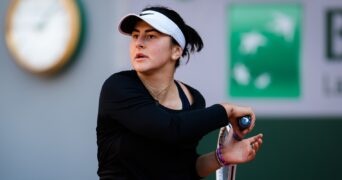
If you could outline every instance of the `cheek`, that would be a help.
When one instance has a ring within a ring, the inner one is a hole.
[[[156,56],[162,59],[168,60],[166,59],[171,59],[171,49],[169,45],[170,44],[168,44],[164,42],[165,43],[160,43],[156,44],[156,46],[153,46],[158,48],[153,49],[152,53]]]
[[[131,61],[134,57],[135,55],[135,49],[132,43],[131,43],[129,47],[129,52]]]

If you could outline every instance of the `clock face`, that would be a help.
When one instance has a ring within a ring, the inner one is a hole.
[[[73,0],[15,0],[10,8],[7,21],[6,38],[8,46],[15,59],[21,66],[30,71],[36,73],[49,73],[54,72],[61,68],[67,61],[70,57],[75,49],[79,38],[80,24],[79,12]]]

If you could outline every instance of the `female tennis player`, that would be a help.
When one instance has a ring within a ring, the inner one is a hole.
[[[219,148],[207,154],[197,154],[196,148],[201,138],[210,132],[218,129],[230,123],[233,127],[235,133],[242,138],[253,129],[255,122],[255,115],[250,107],[244,107],[226,103],[219,103],[206,107],[204,98],[199,91],[180,80],[176,80],[174,76],[181,58],[190,59],[190,54],[201,50],[203,46],[202,39],[194,29],[185,23],[178,13],[166,7],[154,6],[143,9],[139,14],[129,14],[122,19],[119,25],[119,32],[130,37],[129,53],[133,70],[117,72],[110,76],[104,83],[100,94],[97,127],[98,161],[99,163],[98,174],[101,180],[118,179],[154,179],[191,180],[200,179],[214,172],[220,167],[231,163],[236,164],[243,163],[253,160],[262,143],[262,134],[238,141],[230,141],[225,143]],[[237,127],[237,119],[248,114],[252,121],[252,125],[245,130],[241,131]]]

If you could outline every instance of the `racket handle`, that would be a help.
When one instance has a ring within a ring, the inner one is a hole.
[[[238,124],[239,128],[241,131],[247,128],[251,125],[251,120],[250,116],[244,116],[240,118],[239,117]],[[234,140],[235,139],[239,141],[240,141],[243,139],[241,138],[235,133],[233,133]]]
[[[238,121],[238,122],[240,130],[243,130],[247,128],[251,125],[251,120],[250,116],[245,116],[241,117]]]

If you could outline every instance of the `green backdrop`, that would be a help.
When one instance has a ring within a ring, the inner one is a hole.
[[[248,180],[252,179],[263,180],[319,180],[325,179],[330,180],[338,180],[342,179],[342,175],[339,171],[342,166],[342,132],[340,128],[342,127],[342,118],[293,118],[289,119],[271,118],[258,118],[255,128],[251,134],[256,134],[260,132],[264,133],[264,141],[263,145],[254,161],[244,164],[239,165],[237,169],[237,180]],[[218,131],[214,131],[203,138],[197,150],[201,153],[208,152],[215,149]],[[208,180],[215,180],[215,175],[213,174],[205,179]]]

